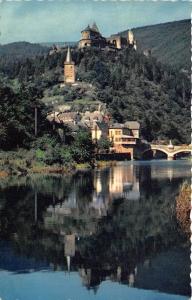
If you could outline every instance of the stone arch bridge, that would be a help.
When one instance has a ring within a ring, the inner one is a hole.
[[[142,157],[146,152],[151,151],[153,151],[153,153],[157,151],[159,151],[165,153],[167,155],[167,159],[169,160],[173,160],[176,154],[183,153],[191,153],[192,156],[192,144],[188,145],[183,145],[173,146],[172,144],[166,145],[152,144],[148,144],[147,146],[146,144],[146,149],[142,151]]]

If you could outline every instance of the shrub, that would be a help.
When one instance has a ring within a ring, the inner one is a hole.
[[[67,165],[72,163],[73,162],[73,158],[71,148],[69,147],[62,147],[60,151],[61,161],[63,164]]]
[[[191,190],[190,185],[186,182],[184,182],[180,189],[180,191],[178,196],[176,199],[176,216],[180,226],[184,233],[189,237],[190,237],[190,218],[191,202],[190,204],[191,196]]]
[[[36,152],[36,159],[39,161],[44,161],[45,159],[45,151],[41,150],[42,149],[37,149]]]

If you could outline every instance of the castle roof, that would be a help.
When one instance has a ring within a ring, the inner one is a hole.
[[[91,29],[92,30],[98,33],[99,33],[99,30],[95,22],[94,22]]]
[[[88,26],[83,30],[80,32],[87,31],[91,31],[91,28],[88,23]]]
[[[88,25],[84,30],[83,30],[80,32],[88,31],[100,34],[99,30],[95,22],[94,22],[91,28],[89,24]]]

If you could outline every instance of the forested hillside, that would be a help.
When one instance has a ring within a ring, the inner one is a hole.
[[[190,71],[191,65],[191,24],[190,20],[183,20],[149,26],[137,28],[133,28],[133,32],[136,38],[139,50],[152,49],[152,55],[162,62],[162,63],[169,64],[179,69],[185,69]],[[127,30],[121,33],[123,36],[127,36]]]
[[[64,104],[75,101],[76,103],[84,101],[88,101],[93,103],[98,100],[105,102],[115,121],[122,122],[129,120],[135,120],[141,122],[141,136],[149,141],[160,139],[168,140],[172,139],[174,143],[190,143],[190,80],[182,73],[176,72],[158,62],[153,58],[148,58],[131,49],[126,49],[119,52],[114,52],[102,51],[98,49],[88,49],[84,51],[80,51],[74,48],[72,52],[73,59],[76,65],[78,82],[89,82],[94,89],[94,92],[80,86],[60,88],[59,81],[63,79],[63,63],[66,56],[66,52],[44,57],[45,56],[37,57],[34,59],[27,59],[25,63],[16,62],[12,68],[7,69],[3,69],[0,64],[0,70],[4,78],[7,77],[4,81],[13,85],[15,90],[17,85],[32,86],[37,89],[40,96],[44,101],[48,103],[51,96],[57,97],[57,103]],[[1,98],[2,103],[10,100]]]
[[[22,60],[28,57],[34,57],[38,55],[48,54],[48,48],[42,45],[38,44],[31,43],[25,42],[14,42],[12,43],[7,44],[3,45],[0,45],[0,56],[6,57],[11,59],[12,56],[12,60],[16,59],[20,59]]]

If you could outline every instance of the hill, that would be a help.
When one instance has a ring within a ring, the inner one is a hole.
[[[44,103],[49,107],[57,105],[65,106],[74,104],[77,109],[86,109],[87,106],[92,104],[93,110],[98,101],[105,103],[114,120],[118,122],[131,121],[135,120],[141,123],[141,134],[143,138],[149,141],[159,140],[167,140],[172,139],[174,143],[190,143],[190,81],[184,73],[175,71],[157,61],[152,57],[147,58],[143,54],[131,49],[115,52],[110,51],[90,48],[83,51],[74,48],[72,52],[73,59],[76,65],[78,83],[75,87],[68,86],[61,88],[59,84],[63,79],[63,62],[66,56],[66,51],[49,56],[38,56],[33,59],[27,59],[25,63],[19,63],[15,65],[13,69],[9,69],[6,75],[13,81],[19,80],[21,86],[32,86],[39,90]]]
[[[133,28],[133,32],[135,36],[138,43],[138,50],[142,51],[146,49],[152,49],[152,55],[158,59],[161,63],[168,64],[179,69],[184,69],[190,71],[191,61],[191,24],[190,20],[182,20],[180,21],[170,22],[166,23],[148,26],[137,28]],[[126,31],[119,33],[123,36],[127,36],[128,29]]]
[[[44,42],[40,43],[40,45],[50,48],[52,48],[53,45],[56,45],[60,47],[64,47],[68,46],[72,47],[77,45],[77,42],[68,41],[68,42],[66,41],[64,42]]]
[[[30,43],[26,42],[15,42],[13,43],[6,44],[4,45],[0,45],[0,56],[7,56],[5,57],[13,56],[14,58],[21,59],[29,57],[33,57],[37,55],[42,55],[48,53],[48,51],[47,47],[43,46],[44,45]]]

